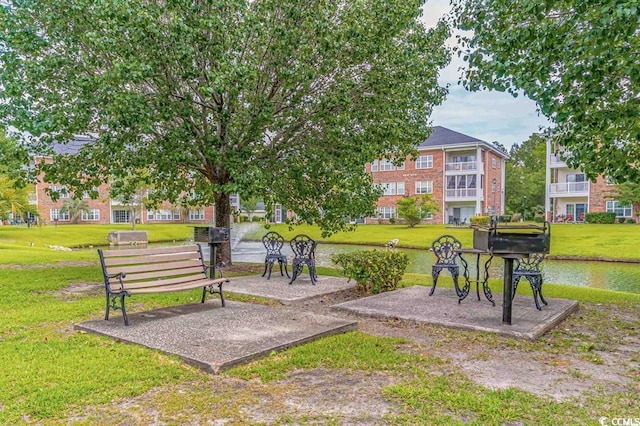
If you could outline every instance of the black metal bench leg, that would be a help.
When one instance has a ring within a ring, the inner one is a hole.
[[[218,286],[218,289],[221,301],[221,306],[224,307],[225,307],[225,300],[223,294],[222,288],[222,284],[221,282]]]
[[[108,293],[106,296],[106,305],[105,320],[109,320],[110,306],[111,308],[110,297]]]
[[[286,262],[284,262],[284,268],[287,278],[291,278],[290,277],[288,270],[288,267]]]
[[[125,303],[124,299],[126,295],[124,294],[120,296],[120,298],[121,308],[123,316],[125,326],[129,326],[129,322],[128,317],[126,312]]]
[[[317,277],[315,269],[315,265],[308,265],[309,268],[310,278],[313,285],[316,285],[316,281]]]
[[[268,260],[265,260],[265,268],[263,273],[262,276],[263,278],[266,275],[268,266]]]
[[[207,287],[203,287],[201,302],[201,303],[205,303],[207,290]]]
[[[539,294],[540,299],[544,304],[545,306],[548,305],[548,304],[544,298],[542,292],[542,279],[540,279],[539,286],[538,294]]]

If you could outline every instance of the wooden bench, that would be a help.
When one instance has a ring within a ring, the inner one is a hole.
[[[202,287],[201,303],[205,303],[206,293],[219,294],[222,306],[225,307],[222,284],[230,281],[222,275],[223,262],[216,266],[209,277],[207,273],[211,268],[204,263],[201,246],[197,245],[155,248],[145,249],[110,250],[105,251],[98,249],[103,273],[106,293],[106,311],[105,320],[109,319],[110,309],[122,311],[125,325],[129,325],[125,307],[125,298],[135,294],[142,294],[168,292],[188,290]],[[215,277],[215,269],[218,269],[218,278]]]

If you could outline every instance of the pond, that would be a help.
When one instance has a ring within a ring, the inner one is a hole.
[[[541,266],[544,282],[551,283],[599,288],[640,294],[640,263],[553,260],[545,259]],[[235,244],[233,251],[233,260],[240,262],[252,262],[263,263],[265,250],[261,242],[249,241],[242,240]],[[319,266],[336,267],[330,260],[332,254],[372,249],[382,250],[382,247],[328,244],[320,243],[316,252],[316,261]],[[406,272],[429,274],[434,257],[432,253],[426,250],[408,249],[396,249],[406,253],[411,260]],[[500,278],[503,276],[503,262],[501,258],[494,258],[490,268],[490,277]],[[285,245],[284,254],[291,258],[292,254],[289,246]],[[473,260],[470,264],[471,274],[475,274],[475,263]]]

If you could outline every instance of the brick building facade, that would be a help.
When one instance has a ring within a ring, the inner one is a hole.
[[[187,223],[202,224],[214,222],[215,206],[207,206],[198,208],[184,209],[164,201],[158,208],[153,210],[140,207],[133,218],[130,206],[110,197],[109,184],[103,184],[96,188],[99,196],[93,199],[87,194],[83,194],[82,198],[88,206],[88,211],[83,212],[77,223],[86,224],[123,224],[132,223],[132,219],[139,223]],[[35,186],[34,193],[30,200],[31,204],[36,205],[39,216],[38,220],[45,224],[65,224],[72,223],[72,219],[69,214],[63,211],[65,201],[75,195],[67,192],[65,185],[44,183],[44,176],[40,175]],[[68,144],[55,146],[54,150],[59,153],[73,154],[84,144],[89,142],[91,138],[83,137],[78,137]],[[46,162],[52,161],[51,157],[33,157],[33,163]],[[47,191],[47,189],[60,193],[60,198],[54,201]],[[238,196],[232,197],[232,207],[238,208]]]
[[[583,172],[571,168],[555,153],[550,141],[547,141],[545,207],[547,220],[554,222],[580,222],[584,220],[584,215],[588,212],[615,212],[618,218],[632,218],[634,214],[633,206],[619,202],[607,195],[614,189],[615,185],[607,182],[606,178],[599,176],[594,183],[589,181]]]
[[[367,223],[380,222],[387,222],[392,218],[397,218],[396,205],[399,198],[425,193],[430,193],[439,206],[439,210],[426,220],[427,223],[468,223],[472,216],[504,212],[504,191],[506,155],[487,142],[451,130],[440,126],[435,126],[430,137],[418,146],[418,156],[414,159],[407,157],[401,165],[395,166],[390,160],[379,160],[367,165],[367,169],[373,176],[374,182],[382,187],[384,194],[380,197],[377,207],[377,217],[365,219]]]

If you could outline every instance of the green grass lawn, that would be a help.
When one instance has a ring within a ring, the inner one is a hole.
[[[169,423],[179,423],[181,418],[200,419],[212,414],[230,419],[228,424],[247,424],[242,405],[255,400],[261,393],[277,392],[287,385],[273,383],[289,372],[317,368],[347,371],[381,372],[400,378],[382,389],[388,399],[400,402],[407,411],[386,419],[389,424],[448,424],[471,417],[478,424],[496,424],[522,421],[534,424],[586,424],[604,413],[629,413],[624,396],[614,393],[590,397],[585,400],[560,402],[512,389],[497,391],[473,383],[461,373],[447,373],[456,369],[451,363],[423,353],[409,353],[403,350],[404,340],[377,337],[358,332],[322,339],[229,371],[220,378],[207,375],[176,358],[152,350],[73,330],[73,325],[81,321],[101,318],[104,314],[104,294],[98,290],[102,277],[95,251],[55,251],[48,246],[84,247],[103,244],[108,231],[129,227],[71,225],[67,226],[35,228],[0,227],[0,312],[0,365],[4,366],[0,380],[0,424],[40,423],[47,424],[68,424],[70,419],[95,407],[111,407],[111,420],[120,419],[120,410],[135,410],[128,402],[149,392],[156,392],[156,411]],[[597,247],[633,244],[640,229],[632,225],[559,225],[553,227],[553,251],[564,250],[580,256]],[[355,243],[384,243],[398,237],[402,245],[427,247],[433,238],[445,232],[458,236],[467,245],[471,243],[470,230],[428,226],[411,229],[397,226],[362,226],[355,232],[338,235],[327,241]],[[547,285],[544,295],[617,306],[639,305],[640,296],[595,289]],[[199,301],[200,291],[195,291],[135,297],[129,305],[132,312]],[[566,338],[552,336],[540,343],[516,342],[511,349],[518,347],[524,357],[532,349],[553,351],[556,355],[581,349],[592,337],[579,335],[573,343]],[[437,334],[443,342],[485,342],[489,345],[507,345],[506,341],[489,334],[438,329]],[[154,225],[138,228],[148,230],[151,241],[177,241],[191,237],[192,229],[185,225]],[[634,325],[607,325],[608,318],[593,318],[588,310],[580,314],[581,321],[601,321],[603,330],[624,327],[637,331]],[[430,285],[430,275],[406,274],[402,285]],[[272,227],[288,237],[303,231],[319,239],[319,232],[313,228],[300,228],[290,233],[285,226]],[[611,252],[593,251],[599,256],[612,255],[622,251],[609,248]],[[249,381],[246,386],[233,385],[231,377]],[[623,257],[639,257],[638,250],[632,247]],[[334,418],[319,419],[322,424],[340,424]],[[497,279],[490,284],[495,291],[500,291],[501,283]],[[94,265],[74,265],[74,261],[91,261]],[[587,243],[598,234],[603,241]],[[320,272],[334,274],[338,271],[323,268]],[[102,423],[89,417],[85,424]],[[442,285],[452,285],[447,278],[442,277]],[[297,422],[283,418],[278,423]],[[154,421],[140,416],[139,422]],[[94,288],[90,291],[77,290],[85,287]],[[230,388],[220,389],[228,381]],[[570,240],[563,246],[560,239]]]

